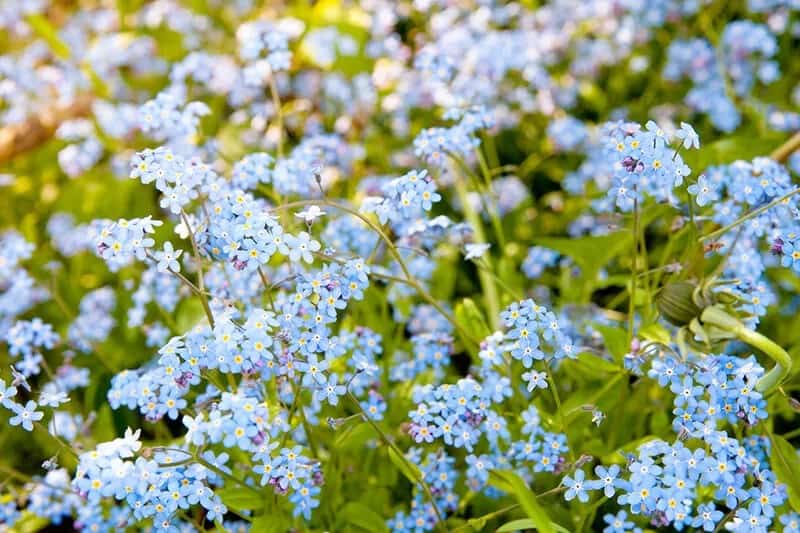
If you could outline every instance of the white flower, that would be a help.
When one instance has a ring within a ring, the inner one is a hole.
[[[97,452],[101,457],[110,458],[128,458],[133,456],[135,452],[141,448],[141,444],[140,440],[141,428],[134,432],[128,427],[123,438],[118,438],[110,442],[100,443],[97,447]]]
[[[310,224],[314,222],[316,218],[323,216],[325,212],[315,205],[311,205],[305,210],[295,214],[296,217],[301,218],[308,224]]]
[[[471,243],[465,245],[465,259],[468,260],[474,259],[482,257],[492,244],[486,243],[479,244]]]

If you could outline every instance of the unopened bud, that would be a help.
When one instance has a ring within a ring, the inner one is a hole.
[[[662,316],[672,324],[679,327],[687,325],[701,314],[701,310],[694,301],[693,297],[695,285],[689,282],[681,281],[667,284],[660,292],[657,299],[657,307]]]
[[[789,398],[789,403],[793,410],[800,412],[800,401],[794,398]]]

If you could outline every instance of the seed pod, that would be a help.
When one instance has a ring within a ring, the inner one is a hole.
[[[695,289],[695,285],[689,282],[683,281],[666,284],[660,292],[657,298],[657,307],[662,316],[672,324],[680,327],[688,324],[700,315],[701,310],[694,301],[693,294]]]

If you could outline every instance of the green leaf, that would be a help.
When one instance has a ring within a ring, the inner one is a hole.
[[[630,232],[616,232],[608,235],[583,237],[575,239],[571,238],[543,237],[534,240],[535,244],[550,248],[572,258],[581,269],[586,279],[594,281],[597,277],[597,272],[615,257],[631,246],[632,239]]]
[[[449,300],[453,294],[457,279],[460,273],[457,261],[460,260],[460,256],[450,257],[452,256],[443,253],[437,267],[433,270],[430,286],[431,294],[436,298],[440,300]]]
[[[621,369],[619,366],[599,356],[589,352],[583,352],[577,355],[578,363],[595,372],[608,373],[618,373]]]
[[[490,473],[490,481],[500,482],[498,488],[505,486],[510,489],[510,493],[515,497],[526,514],[533,524],[533,527],[541,533],[555,533],[556,529],[543,507],[539,504],[536,494],[533,493],[524,480],[515,473],[508,471],[492,470]]]
[[[280,513],[270,513],[268,512],[253,519],[250,530],[254,532],[265,533],[282,533],[290,529],[291,524],[287,523]]]
[[[97,418],[94,425],[94,431],[93,435],[101,442],[110,441],[114,439],[116,435],[113,419],[113,415],[109,405],[103,405],[97,412]]]
[[[422,478],[422,474],[417,466],[406,460],[404,456],[400,455],[392,446],[388,446],[388,451],[389,459],[395,466],[412,484],[416,484]]]
[[[620,447],[619,447],[614,451],[602,457],[602,463],[605,464],[613,464],[611,463],[621,464],[625,462],[626,458],[625,454],[629,453],[633,453],[637,451],[639,447],[647,443],[659,439],[653,435],[648,435],[627,443]]]
[[[205,314],[202,305],[197,298],[191,298],[182,300],[177,308],[176,324],[179,331],[185,331],[195,326],[197,322],[204,318]]]
[[[508,494],[514,494],[514,488],[508,481],[505,476],[503,476],[501,471],[489,471],[489,477],[488,484],[501,491]]]
[[[33,14],[26,17],[26,20],[36,34],[45,41],[56,56],[62,59],[68,59],[70,56],[70,50],[68,46],[60,37],[55,27],[43,16],[39,14]]]
[[[701,146],[700,150],[684,152],[682,156],[686,164],[690,166],[694,174],[700,174],[709,166],[730,163],[737,160],[748,160],[770,153],[783,142],[784,136],[778,133],[772,132],[765,136],[746,133],[728,137],[712,143]]]
[[[261,509],[264,505],[263,497],[254,491],[243,487],[230,487],[217,490],[215,492],[226,506],[236,511],[252,510],[255,511]]]
[[[475,303],[471,298],[465,298],[455,306],[455,319],[464,330],[470,332],[473,338],[483,339],[492,333],[485,319],[483,314]],[[464,346],[468,346],[472,344],[469,339],[462,338],[459,330],[456,332]]]
[[[519,519],[507,523],[503,525],[496,530],[496,533],[502,533],[513,532],[530,529],[535,529],[536,526],[532,519]]]
[[[771,464],[778,480],[787,485],[789,500],[791,506],[795,511],[800,512],[800,459],[794,446],[781,436],[772,434],[771,436],[772,446]]]
[[[601,324],[593,324],[593,328],[600,332],[603,337],[605,345],[608,350],[618,362],[621,362],[626,354],[629,353],[628,332],[624,329],[617,327],[606,326]]]
[[[506,533],[532,529],[536,529],[536,525],[533,520],[528,518],[529,519],[520,519],[511,521],[499,527],[496,531],[496,533]],[[558,533],[570,533],[567,529],[555,523],[551,523]]]
[[[84,63],[81,68],[83,72],[89,79],[93,88],[95,95],[101,98],[109,98],[111,93],[110,89],[106,83],[92,67],[89,63]]]
[[[363,503],[354,501],[347,504],[340,510],[336,512],[342,520],[349,524],[351,524],[370,532],[388,532],[389,530],[384,519],[367,505]]]
[[[652,323],[638,330],[638,335],[647,340],[661,344],[669,345],[671,341],[671,336],[669,332],[665,327],[658,323]]]
[[[334,439],[333,446],[338,449],[346,450],[347,449],[362,448],[367,441],[374,437],[374,431],[370,425],[364,422],[358,421],[347,426],[339,431]]]
[[[48,525],[49,521],[47,518],[39,516],[29,511],[23,511],[23,512],[20,518],[13,526],[13,531],[20,533],[32,533],[43,530]]]

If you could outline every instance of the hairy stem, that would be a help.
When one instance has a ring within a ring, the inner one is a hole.
[[[701,316],[701,321],[705,324],[713,326],[733,334],[740,340],[758,349],[775,361],[776,365],[757,381],[755,389],[766,396],[775,390],[778,385],[790,374],[792,366],[792,359],[786,351],[772,340],[757,332],[748,328],[738,320],[716,306],[712,306],[705,309]]]

